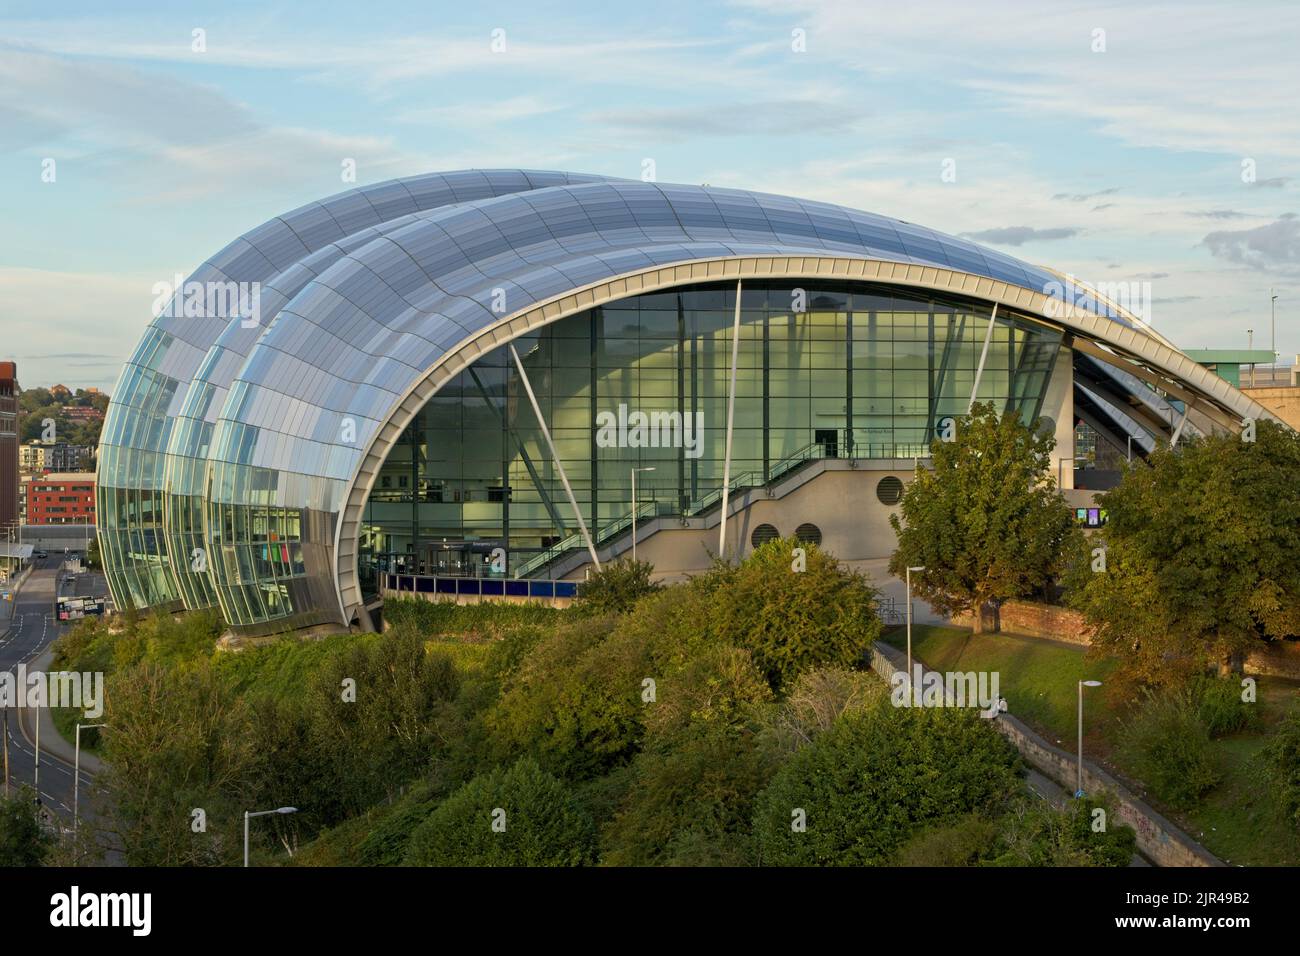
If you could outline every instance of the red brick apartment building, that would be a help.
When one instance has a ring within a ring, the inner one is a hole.
[[[12,524],[19,520],[19,430],[18,426],[19,410],[18,400],[19,390],[16,362],[0,362],[0,529]]]
[[[91,472],[55,473],[31,478],[28,485],[27,502],[27,523],[31,525],[76,524],[95,524],[95,474]]]

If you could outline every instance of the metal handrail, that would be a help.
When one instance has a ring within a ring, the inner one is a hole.
[[[814,441],[775,462],[764,477],[758,471],[747,471],[735,476],[728,484],[729,494],[772,485],[809,462],[826,458],[826,442]],[[851,442],[843,446],[844,456],[859,459],[892,459],[929,458],[929,444],[864,443]],[[638,503],[637,519],[679,514],[684,517],[699,517],[722,500],[723,488],[718,486],[684,508],[678,508],[674,504],[653,499]],[[520,578],[546,565],[570,551],[585,548],[585,540],[578,534],[572,534],[534,556],[513,571]],[[626,514],[604,525],[593,536],[593,544],[602,544],[631,528],[631,510]]]

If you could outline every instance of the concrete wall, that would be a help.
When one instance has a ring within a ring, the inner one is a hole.
[[[1276,387],[1242,388],[1243,392],[1266,408],[1294,429],[1300,430],[1300,386],[1280,386]]]
[[[761,491],[750,496],[751,506],[729,517],[727,525],[728,554],[744,557],[752,552],[751,535],[760,524],[770,524],[783,536],[793,535],[799,524],[812,523],[822,531],[822,547],[844,561],[889,558],[896,546],[896,538],[888,520],[899,508],[882,504],[876,494],[879,481],[890,474],[908,484],[914,472],[907,469],[850,468],[847,461],[827,462],[828,469],[779,498],[771,498]],[[653,563],[657,577],[671,580],[707,569],[719,548],[719,528],[716,514],[710,521],[693,520],[683,527],[669,519],[660,531],[638,541],[637,559]],[[579,580],[585,575],[582,568],[563,575],[568,580]]]
[[[1109,774],[1089,761],[1084,760],[1084,792],[1095,794],[1106,792],[1113,799],[1119,821],[1134,828],[1140,852],[1158,867],[1221,866],[1225,864],[1167,819],[1135,796]],[[994,719],[994,725],[1019,751],[1028,763],[1071,793],[1075,792],[1077,781],[1077,755],[1072,755],[1051,744],[1007,712]],[[877,642],[870,653],[871,667],[888,682],[894,672],[906,670],[906,657],[901,651]]]

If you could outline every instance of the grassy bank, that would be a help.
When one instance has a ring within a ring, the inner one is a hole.
[[[1300,860],[1300,837],[1280,817],[1270,789],[1260,785],[1264,770],[1260,755],[1277,723],[1297,704],[1297,684],[1276,678],[1259,678],[1258,718],[1254,727],[1211,740],[1211,754],[1223,778],[1187,811],[1175,811],[1147,792],[1117,752],[1120,730],[1130,706],[1096,689],[1085,698],[1085,750],[1113,772],[1222,859],[1241,865],[1296,865]],[[1085,659],[1084,649],[1071,645],[1010,634],[975,634],[964,628],[930,626],[913,628],[913,656],[938,671],[996,671],[1011,712],[1053,741],[1071,750],[1077,730],[1077,682],[1085,678],[1105,681],[1114,663]],[[885,642],[900,649],[906,646],[906,634],[900,629],[885,635]]]

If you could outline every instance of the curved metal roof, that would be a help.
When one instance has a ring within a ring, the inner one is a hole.
[[[167,547],[180,556],[194,539],[217,548],[240,522],[225,507],[285,508],[314,514],[313,546],[334,548],[319,519],[336,519],[367,450],[428,371],[486,329],[580,289],[663,266],[746,257],[825,257],[933,267],[961,280],[972,275],[1041,296],[1055,290],[1086,302],[1099,323],[1146,342],[1152,333],[1122,310],[1057,273],[907,222],[824,203],[738,190],[641,182],[555,172],[508,170],[431,174],[357,189],[278,217],[233,242],[196,271],[188,281],[259,283],[262,293],[259,322],[248,327],[236,317],[202,319],[162,316],[153,320],[119,382],[105,425],[99,484],[142,496],[167,490],[166,510],[154,502],[101,515],[111,582],[120,589],[132,565],[157,547],[175,588],[192,606],[219,597],[224,607],[247,582],[241,570],[218,563],[195,576],[167,560]],[[176,598],[178,594],[146,594],[144,604]],[[164,513],[167,538],[150,543],[146,534],[160,532]]]
[[[508,170],[473,170],[428,174],[356,188],[278,216],[231,242],[192,273],[184,283],[258,283],[265,287],[259,325],[249,328],[227,316],[189,317],[167,311],[153,319],[119,377],[104,423],[98,484],[100,488],[149,493],[163,489],[165,471],[185,475],[177,490],[188,491],[201,481],[202,468],[178,471],[178,458],[205,458],[207,434],[225,388],[242,365],[244,356],[276,312],[325,264],[374,238],[386,224],[454,203],[470,202],[508,193],[595,180],[601,177],[546,171]],[[150,546],[165,551],[159,508],[134,504],[102,514],[100,532],[106,535],[106,550],[117,549],[119,574],[132,577],[133,557]],[[152,580],[119,580],[118,586],[144,605],[177,599],[163,573],[155,573]],[[207,419],[208,426],[185,428],[184,422]],[[183,288],[174,290],[172,303],[182,302]]]
[[[340,482],[350,478],[364,449],[393,406],[425,369],[468,337],[518,311],[587,284],[657,264],[756,254],[830,254],[950,268],[1040,292],[1061,282],[1056,274],[968,242],[908,223],[829,204],[738,190],[625,181],[607,181],[555,187],[462,204],[421,216],[344,255],[301,288],[260,337],[231,388],[214,433],[210,458]],[[337,489],[316,485],[310,501],[296,501],[282,485],[283,503],[334,510]],[[1114,320],[1130,325],[1118,312],[1099,304]],[[356,426],[340,439],[344,420]]]

